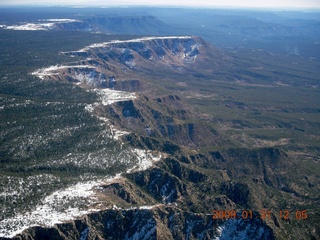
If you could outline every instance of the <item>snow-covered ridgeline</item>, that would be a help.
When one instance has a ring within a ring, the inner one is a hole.
[[[51,76],[58,75],[61,73],[58,71],[62,70],[74,68],[85,69],[95,69],[95,67],[94,66],[86,65],[74,65],[66,66],[60,65],[62,66],[55,65],[57,66],[51,66],[47,68],[43,68],[31,73],[33,75],[37,76],[43,80],[46,77]]]
[[[102,85],[107,83],[107,76],[106,74],[99,71],[95,66],[87,65],[55,65],[57,66],[52,66],[47,68],[43,68],[31,73],[31,75],[33,75],[37,76],[43,80],[52,78],[52,77],[61,75],[66,77],[67,76],[75,81],[76,81],[76,84],[82,84],[86,86],[95,87],[101,87]]]
[[[94,201],[95,192],[94,192],[93,188],[98,185],[119,178],[119,174],[118,176],[102,181],[91,181],[74,185],[65,189],[59,190],[44,198],[40,204],[38,204],[37,208],[31,212],[24,214],[19,214],[12,218],[5,219],[0,222],[0,237],[12,237],[26,229],[33,226],[53,226],[54,224],[61,223],[65,221],[72,220],[77,217],[81,216],[90,212],[98,211],[98,209],[91,209],[85,210],[80,208],[81,204],[89,204]]]
[[[8,218],[0,221],[0,237],[13,237],[29,227],[36,226],[47,226],[49,227],[59,223],[72,220],[88,213],[100,211],[102,209],[91,208],[89,206],[99,202],[99,189],[101,185],[108,184],[121,179],[121,174],[117,174],[115,177],[79,183],[64,189],[57,190],[42,200],[33,211],[22,214],[18,214],[11,218]],[[149,150],[131,149],[132,152],[137,155],[138,161],[137,165],[126,171],[129,173],[131,172],[144,170],[152,166],[153,163],[160,160],[165,155],[160,153],[156,153]],[[150,209],[158,205],[153,206],[145,206],[137,207],[140,209]]]
[[[42,19],[38,21],[48,22],[52,22],[63,23],[78,22],[82,22],[80,20],[74,19]]]
[[[39,19],[40,23],[23,23],[19,25],[13,25],[9,26],[5,25],[0,25],[0,28],[8,29],[13,30],[30,31],[49,30],[54,29],[57,23],[58,24],[68,23],[75,22],[80,22],[79,20],[73,19],[42,19],[44,20],[40,20]]]
[[[13,30],[28,31],[32,31],[47,30],[52,29],[54,25],[54,23],[26,23],[28,24],[18,25],[6,26],[3,28]]]
[[[149,210],[154,209],[154,208],[163,206],[165,204],[160,203],[159,204],[151,205],[147,205],[135,207],[126,208],[126,209],[116,206],[118,205],[114,205],[113,204],[112,209],[123,210],[129,211],[130,210],[138,210],[136,209],[141,210],[141,209],[144,210]]]
[[[59,66],[57,65],[43,68],[31,73],[33,75],[38,77],[43,80],[51,76],[58,76],[64,71],[77,69],[77,72],[73,73],[73,78],[86,85],[93,86],[96,80],[97,76],[100,76],[101,74],[97,72],[95,67],[90,65],[63,65]],[[94,88],[87,90],[95,93],[99,97],[99,101],[95,103],[86,105],[85,109],[89,112],[94,115],[94,110],[97,106],[102,105],[106,106],[117,102],[132,100],[136,98],[136,94],[128,92],[115,90],[106,88]],[[107,118],[100,118],[99,116],[95,116],[102,120],[112,129],[113,133],[113,138],[118,140],[120,136],[124,135],[129,133],[129,132],[118,130],[110,124]],[[87,72],[88,68],[91,71]]]
[[[159,37],[146,37],[134,39],[126,40],[116,40],[108,42],[98,43],[90,45],[77,51],[65,52],[61,52],[63,53],[82,52],[86,52],[91,49],[98,48],[102,48],[108,46],[108,45],[126,43],[131,43],[149,41],[156,40],[175,39],[192,39],[192,36],[163,36]]]

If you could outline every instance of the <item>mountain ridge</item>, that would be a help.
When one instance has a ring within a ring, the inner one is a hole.
[[[197,75],[200,70],[201,72],[200,77],[212,76],[216,72],[232,68],[233,65],[229,56],[214,48],[199,37],[191,36],[166,36],[164,37],[151,37],[137,38],[130,40],[120,40],[101,43],[91,45],[76,51],[61,52],[61,54],[75,58],[80,58],[78,63],[74,66],[58,66],[41,69],[33,73],[43,79],[58,79],[63,80],[67,79],[80,83],[86,81],[91,86],[115,88],[121,91],[121,81],[129,81],[134,80],[138,88],[144,89],[143,84],[150,85],[150,74],[155,79],[160,79],[167,74],[183,74],[188,73]],[[117,85],[119,80],[119,87]]]

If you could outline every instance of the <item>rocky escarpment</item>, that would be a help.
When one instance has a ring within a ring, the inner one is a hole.
[[[38,70],[34,74],[45,80],[54,80],[74,82],[85,87],[111,88],[117,90],[134,91],[152,90],[152,81],[165,81],[171,74],[192,73],[197,72],[199,67],[203,69],[202,75],[211,74],[215,71],[229,68],[230,62],[223,53],[212,47],[200,38],[189,36],[177,36],[175,37],[150,37],[119,41],[114,41],[96,44],[91,45],[80,50],[60,53],[73,57],[77,57],[81,61],[68,65],[54,66]]]
[[[123,41],[116,41],[90,45],[88,47],[75,51],[63,53],[65,54],[75,56],[89,57],[95,60],[104,60],[107,65],[112,66],[112,64],[119,63],[126,67],[138,69],[145,69],[153,63],[153,67],[157,67],[156,63],[162,66],[166,66],[172,69],[182,67],[186,64],[196,63],[197,58],[204,58],[206,55],[205,50],[210,47],[200,38],[188,36],[177,36],[173,37],[151,37],[141,38]]]
[[[148,86],[148,89],[152,88],[151,82],[155,80],[160,81],[164,81],[173,77],[173,74],[186,73],[194,74],[200,71],[203,76],[210,75],[211,77],[214,72],[229,69],[232,65],[229,57],[222,52],[214,48],[199,37],[189,36],[175,36],[171,37],[148,37],[129,40],[105,42],[105,43],[94,44],[76,51],[64,52],[63,54],[74,57],[82,57],[82,65],[94,66],[97,71],[104,73],[113,79],[114,83],[119,81],[136,79],[141,81]]]
[[[201,235],[213,238],[216,233],[211,219],[205,216],[191,214],[183,212],[171,207],[156,207],[152,209],[114,210],[110,210],[102,212],[98,214],[89,214],[86,219],[76,221],[70,224],[64,224],[58,225],[54,228],[45,230],[39,227],[33,228],[30,232],[17,237],[16,239],[45,239],[49,238],[66,239],[178,239],[184,236],[189,235],[188,239],[197,239],[197,235]],[[186,220],[189,224],[188,229],[182,225]]]
[[[240,218],[226,221],[212,219],[212,210],[234,209],[240,212],[244,209],[252,209],[258,215],[260,209],[272,207],[272,204],[267,206],[264,199],[270,197],[270,189],[276,189],[281,187],[268,185],[263,179],[272,179],[286,169],[287,154],[274,148],[250,150],[232,149],[221,151],[214,151],[204,154],[186,155],[180,150],[172,152],[172,156],[156,163],[151,169],[127,174],[121,179],[108,183],[102,184],[95,190],[99,192],[99,201],[92,207],[101,209],[101,211],[81,217],[76,220],[46,228],[40,227],[32,227],[17,235],[14,239],[119,239],[211,239],[215,237],[222,239],[238,239],[239,235],[244,236],[248,239],[274,239],[273,230],[277,229],[285,223],[279,217],[273,214],[271,218],[263,221],[255,218],[244,220]],[[273,173],[263,169],[269,168],[278,169]],[[272,196],[273,201],[280,200],[279,196]],[[257,167],[264,163],[264,168]],[[236,155],[243,159],[239,161]],[[287,183],[284,178],[282,184]],[[252,164],[253,159],[257,164]],[[293,202],[286,198],[292,204]]]
[[[218,135],[211,127],[204,123],[195,119],[196,117],[192,111],[180,97],[176,95],[171,95],[154,98],[146,96],[142,96],[138,99],[131,101],[121,102],[99,109],[99,113],[111,120],[114,125],[124,129],[128,129],[142,137],[146,137],[156,139],[159,141],[168,140],[177,145],[192,147],[204,147],[213,144],[218,139]]]
[[[15,239],[111,239],[157,239],[161,240],[178,239],[212,239],[220,235],[218,228],[218,221],[213,221],[210,216],[203,214],[195,214],[182,211],[175,207],[159,205],[151,208],[146,207],[138,209],[124,210],[119,209],[109,210],[87,215],[86,218],[80,219],[70,223],[61,224],[57,225],[53,228],[45,229],[41,227],[32,227],[29,231],[17,236]],[[224,227],[225,230],[236,226],[243,227],[241,234],[250,238],[259,237],[259,239],[274,239],[272,232],[268,229],[262,227],[261,222],[255,221],[248,221],[245,223],[235,220]],[[246,228],[249,224],[256,231],[251,231]],[[232,235],[224,234],[227,236],[220,239],[226,239]]]
[[[247,197],[248,192],[240,192],[245,184],[233,183],[233,189],[227,190],[226,195],[221,191],[221,175],[216,174],[214,178],[204,173],[194,165],[185,163],[173,158],[167,158],[155,167],[146,171],[131,173],[126,176],[128,180],[121,180],[100,186],[99,191],[104,195],[102,203],[110,203],[109,209],[87,215],[71,222],[58,224],[51,228],[33,227],[16,236],[14,239],[120,239],[212,239],[216,237],[223,239],[236,239],[240,235],[250,239],[274,239],[274,235],[271,229],[260,219],[232,219],[228,221],[214,220],[211,213],[215,209],[236,209],[241,206],[246,206],[241,200]],[[226,196],[232,193],[238,196]],[[246,207],[253,208],[252,203]]]
[[[128,130],[142,137],[154,138],[157,142],[165,139],[175,144],[193,148],[204,147],[214,144],[217,139],[217,133],[206,123],[199,120],[197,115],[178,95],[168,94],[153,94],[159,86],[154,87],[155,81],[163,85],[170,74],[181,74],[181,72],[192,72],[199,67],[204,70],[208,69],[212,71],[222,66],[228,65],[228,61],[225,61],[223,54],[209,45],[200,38],[189,36],[175,36],[171,37],[149,37],[129,40],[105,42],[91,45],[77,51],[66,52],[62,54],[81,58],[77,65],[55,66],[39,70],[33,73],[44,80],[69,81],[85,88],[107,88],[135,92],[144,92],[138,99],[118,102],[110,106],[100,105],[95,107],[94,114],[100,117],[109,119],[113,125],[119,128]]]

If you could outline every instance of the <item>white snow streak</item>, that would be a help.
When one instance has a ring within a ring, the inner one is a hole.
[[[158,161],[162,158],[164,154],[158,153],[153,152],[149,150],[133,149],[133,151],[136,155],[139,161],[137,165],[131,169],[127,170],[127,173],[129,173],[137,171],[142,171],[152,167],[153,163]]]
[[[5,29],[17,30],[24,31],[32,31],[47,30],[51,29],[54,25],[54,23],[42,23],[40,24],[28,23],[26,24],[20,25],[6,26]]]
[[[43,68],[31,73],[33,75],[37,76],[43,80],[46,76],[52,76],[61,74],[57,71],[70,68],[78,68],[83,69],[87,68],[94,69],[96,68],[94,66],[86,65],[61,66],[55,65],[57,66],[51,66],[47,68]]]
[[[101,104],[105,106],[108,105],[118,102],[132,100],[136,98],[136,97],[135,93],[132,93],[121,91],[109,89],[93,89],[89,91],[94,91],[99,97],[99,102],[97,102],[93,104],[87,104],[85,108],[85,109],[93,115],[95,107]],[[121,136],[128,134],[130,134],[130,132],[118,129],[111,124],[108,118],[102,117],[97,117],[101,120],[112,130],[112,135],[113,139],[118,140],[119,140]]]
[[[15,30],[26,31],[31,31],[50,30],[54,28],[57,23],[65,23],[76,22],[80,22],[79,20],[73,19],[44,19],[39,21],[43,22],[45,23],[23,23],[19,25],[14,25],[8,26],[4,25],[0,25],[0,28]]]
[[[107,183],[111,183],[121,178],[121,174],[118,174],[114,177],[101,180],[84,182],[85,183],[80,183],[61,190],[59,190],[44,198],[40,204],[32,211],[24,214],[19,214],[11,218],[8,218],[0,221],[0,237],[7,237],[11,238],[20,233],[24,230],[33,226],[44,226],[49,227],[59,223],[61,223],[72,220],[83,215],[93,212],[101,211],[101,209],[87,208],[89,205],[94,203],[98,196],[95,189],[99,189],[99,186]],[[151,209],[160,205],[159,204],[151,206],[142,206],[135,208],[128,209],[126,210],[137,209]],[[87,232],[83,231],[80,236],[85,236]],[[118,208],[115,205],[114,208]]]
[[[85,203],[90,203],[94,195],[92,188],[97,185],[102,183],[102,181],[92,181],[84,183],[79,183],[62,190],[59,190],[44,198],[42,202],[31,212],[24,214],[19,214],[12,218],[6,219],[0,222],[0,237],[12,237],[26,229],[32,226],[42,225],[43,226],[52,226],[57,223],[61,223],[65,221],[71,220],[75,218],[90,212],[98,211],[97,209],[93,209],[87,210],[81,208],[78,204]],[[70,207],[66,208],[66,203]]]
[[[73,19],[43,19],[39,21],[49,22],[53,22],[64,23],[76,22],[80,22],[79,20]]]
[[[146,37],[134,39],[128,40],[116,40],[108,42],[100,43],[93,44],[86,47],[77,51],[73,51],[76,52],[86,52],[91,49],[96,48],[101,48],[105,47],[109,45],[123,43],[130,43],[147,41],[156,40],[175,39],[190,39],[193,37],[191,36],[166,36],[162,37]]]

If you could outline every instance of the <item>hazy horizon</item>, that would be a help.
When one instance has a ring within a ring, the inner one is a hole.
[[[134,1],[132,0],[126,0],[114,1],[114,0],[106,2],[94,0],[90,0],[86,1],[82,0],[71,0],[67,1],[59,0],[54,1],[50,0],[3,0],[0,2],[0,6],[55,6],[78,7],[115,7],[128,6],[126,7],[135,6],[147,6],[170,7],[196,7],[203,8],[201,7],[210,8],[249,8],[290,9],[320,9],[320,1],[314,0],[297,0],[293,1],[287,0],[276,1],[278,0],[261,1],[257,2],[252,0],[245,0],[238,3],[233,3],[235,2],[230,0],[224,1],[221,0],[213,2],[208,0],[201,0],[197,1],[193,0],[175,0],[177,1],[163,0],[162,1],[156,0],[151,1],[143,0]]]

